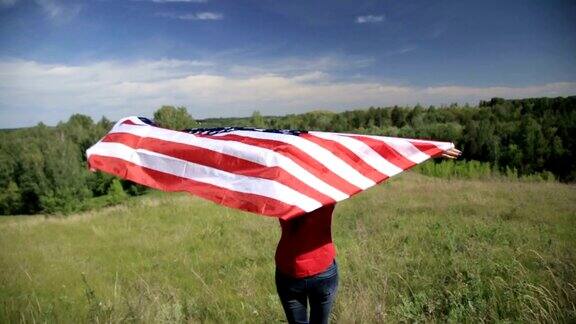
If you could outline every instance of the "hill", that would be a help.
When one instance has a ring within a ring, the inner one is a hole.
[[[455,321],[576,322],[576,186],[552,182],[531,183],[505,180],[443,180],[408,172],[337,205],[333,228],[341,277],[333,319],[339,322]],[[274,288],[274,249],[280,234],[277,220],[232,210],[185,195],[153,192],[114,207],[63,217],[0,217],[0,322],[109,322],[277,322],[284,319]]]

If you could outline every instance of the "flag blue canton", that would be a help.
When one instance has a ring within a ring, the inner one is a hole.
[[[191,134],[206,135],[213,135],[231,132],[234,131],[254,131],[261,132],[274,133],[288,135],[293,135],[298,136],[304,133],[307,133],[307,131],[299,130],[274,129],[266,129],[247,127],[218,127],[214,128],[194,128],[186,129],[183,131]]]

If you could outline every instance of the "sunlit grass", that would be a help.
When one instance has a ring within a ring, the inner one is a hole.
[[[576,187],[552,182],[535,183],[495,180],[445,180],[407,173],[337,205],[333,228],[341,279],[333,320],[340,322],[412,321],[543,321],[576,322]],[[273,284],[275,247],[280,234],[278,220],[232,210],[182,194],[151,193],[115,207],[66,217],[0,217],[0,322],[122,322],[281,322],[284,318]]]

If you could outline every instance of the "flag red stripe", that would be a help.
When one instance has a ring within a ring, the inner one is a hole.
[[[283,142],[266,139],[259,139],[232,134],[227,134],[218,136],[202,135],[202,137],[219,140],[235,141],[272,150],[289,158],[312,174],[321,179],[328,184],[345,193],[350,196],[361,191],[361,189],[350,183],[332,171],[305,152],[294,146]]]
[[[425,143],[425,142],[409,140],[410,143],[412,144],[421,151],[431,157],[435,157],[443,152],[444,151],[437,146],[431,143]]]
[[[368,164],[360,157],[341,144],[336,141],[331,140],[318,137],[308,133],[300,135],[300,136],[323,147],[324,149],[328,150],[361,173],[375,182],[378,183],[388,178],[388,176],[378,171]]]
[[[97,155],[91,155],[88,160],[90,166],[100,170],[156,189],[173,192],[180,191],[185,191],[223,205],[269,216],[280,217],[284,217],[288,218],[305,212],[296,206],[290,205],[272,198],[266,197],[259,195],[234,191],[208,184],[150,169],[121,159]]]
[[[134,149],[144,149],[180,159],[190,162],[241,175],[267,179],[281,183],[323,204],[335,203],[335,200],[319,192],[280,167],[269,167],[243,159],[195,146],[147,137],[141,137],[133,134],[125,133],[113,133],[105,136],[102,141],[120,143],[128,146]]]
[[[370,147],[384,158],[393,164],[404,170],[408,169],[414,166],[416,164],[406,158],[401,154],[384,142],[367,137],[359,135],[345,135],[353,138],[362,142]]]

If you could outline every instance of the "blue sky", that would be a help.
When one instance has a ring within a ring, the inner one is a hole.
[[[41,121],[52,125],[76,112],[99,118],[103,115],[115,119],[128,115],[150,116],[161,104],[184,105],[194,117],[247,116],[256,109],[266,114],[283,114],[325,109],[337,111],[372,106],[466,103],[476,104],[479,100],[497,96],[515,98],[538,96],[576,95],[576,1],[441,1],[361,1],[181,0],[0,0],[0,128],[29,126]]]

